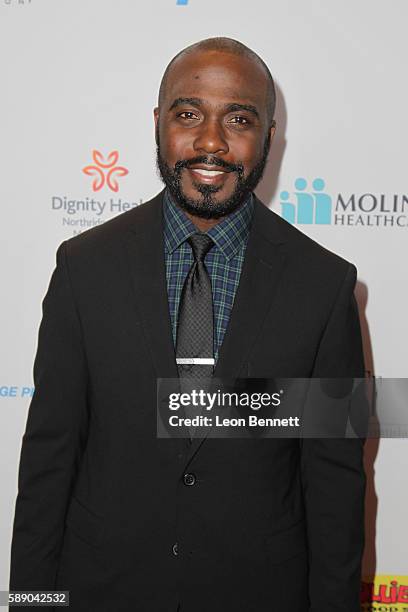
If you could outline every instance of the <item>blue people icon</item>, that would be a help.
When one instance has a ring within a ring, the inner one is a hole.
[[[321,193],[325,187],[325,183],[323,179],[317,178],[313,181],[312,186],[314,190],[315,206],[315,224],[330,224],[331,222],[332,199],[329,195],[325,193]]]
[[[307,181],[303,178],[297,178],[295,181],[295,187],[297,190],[295,193],[297,200],[297,223],[302,224],[312,224],[314,215],[314,198],[310,193],[305,193],[305,189],[307,188]]]
[[[280,193],[282,216],[283,218],[290,223],[295,224],[295,204],[288,202],[290,195],[288,191],[283,191]]]

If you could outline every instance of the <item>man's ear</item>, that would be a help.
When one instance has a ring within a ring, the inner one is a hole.
[[[155,133],[156,146],[158,143],[158,138],[157,140],[158,132],[159,114],[159,107],[155,107],[153,112],[154,112]]]
[[[276,121],[274,120],[272,120],[270,130],[270,143],[272,143],[276,130]]]

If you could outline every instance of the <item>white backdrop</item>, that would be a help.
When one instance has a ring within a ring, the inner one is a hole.
[[[406,377],[408,368],[405,263],[407,255],[408,195],[406,180],[407,99],[406,0],[360,0],[346,3],[341,0],[253,0],[249,3],[209,0],[135,2],[127,0],[0,0],[1,150],[0,212],[2,297],[0,387],[1,465],[2,499],[0,521],[0,589],[7,589],[10,540],[16,490],[18,461],[32,384],[32,367],[43,298],[54,265],[56,248],[62,240],[149,198],[162,188],[155,170],[153,111],[162,74],[170,58],[183,47],[200,39],[219,35],[237,38],[258,52],[268,64],[278,87],[277,132],[264,180],[256,191],[264,202],[282,215],[281,202],[297,203],[321,201],[313,192],[313,179],[323,178],[330,223],[300,224],[299,228],[330,249],[356,264],[360,275],[357,289],[368,370],[380,377]],[[408,496],[405,484],[408,462],[406,440],[369,441],[366,448],[368,477],[366,574],[385,575],[378,581],[389,584],[391,576],[408,585],[406,511]],[[95,166],[104,185],[93,187],[95,176],[84,173],[86,166]],[[300,177],[308,183],[303,193],[294,184]],[[108,163],[117,168],[108,184]]]

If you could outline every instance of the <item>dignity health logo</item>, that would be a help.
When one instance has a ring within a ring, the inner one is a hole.
[[[116,194],[119,190],[121,179],[130,173],[125,166],[118,164],[120,153],[116,150],[111,151],[106,157],[100,151],[93,149],[91,155],[93,162],[81,168],[82,173],[93,179],[92,181],[87,181],[90,189],[97,195],[93,196],[89,193],[74,197],[65,194],[51,195],[51,207],[53,211],[61,214],[62,225],[70,227],[75,235],[87,229],[103,223],[110,214],[119,214],[137,206],[142,203],[142,198],[138,201],[128,201],[121,197],[107,197],[110,191]]]
[[[117,192],[119,188],[118,182],[116,180],[115,176],[126,176],[129,172],[125,167],[116,165],[119,158],[119,154],[116,150],[109,153],[106,160],[98,150],[93,150],[92,155],[95,164],[86,166],[81,170],[86,174],[95,177],[92,183],[92,188],[94,192],[98,191],[106,185],[112,191]]]
[[[314,178],[309,185],[308,181],[302,177],[298,177],[294,182],[294,191],[291,193],[285,190],[281,191],[280,196],[281,213],[283,218],[291,224],[304,224],[352,226],[383,227],[408,227],[408,196],[404,194],[364,193],[360,194],[352,193],[347,194],[339,193],[335,196],[326,192],[326,182],[321,178]]]

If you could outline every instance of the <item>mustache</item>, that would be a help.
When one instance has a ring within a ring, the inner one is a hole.
[[[194,158],[186,160],[181,160],[177,161],[174,168],[176,172],[180,172],[184,168],[188,168],[193,165],[199,164],[215,166],[218,166],[230,172],[236,172],[240,175],[242,175],[244,171],[243,163],[234,164],[225,162],[224,160],[216,157],[199,156]]]

